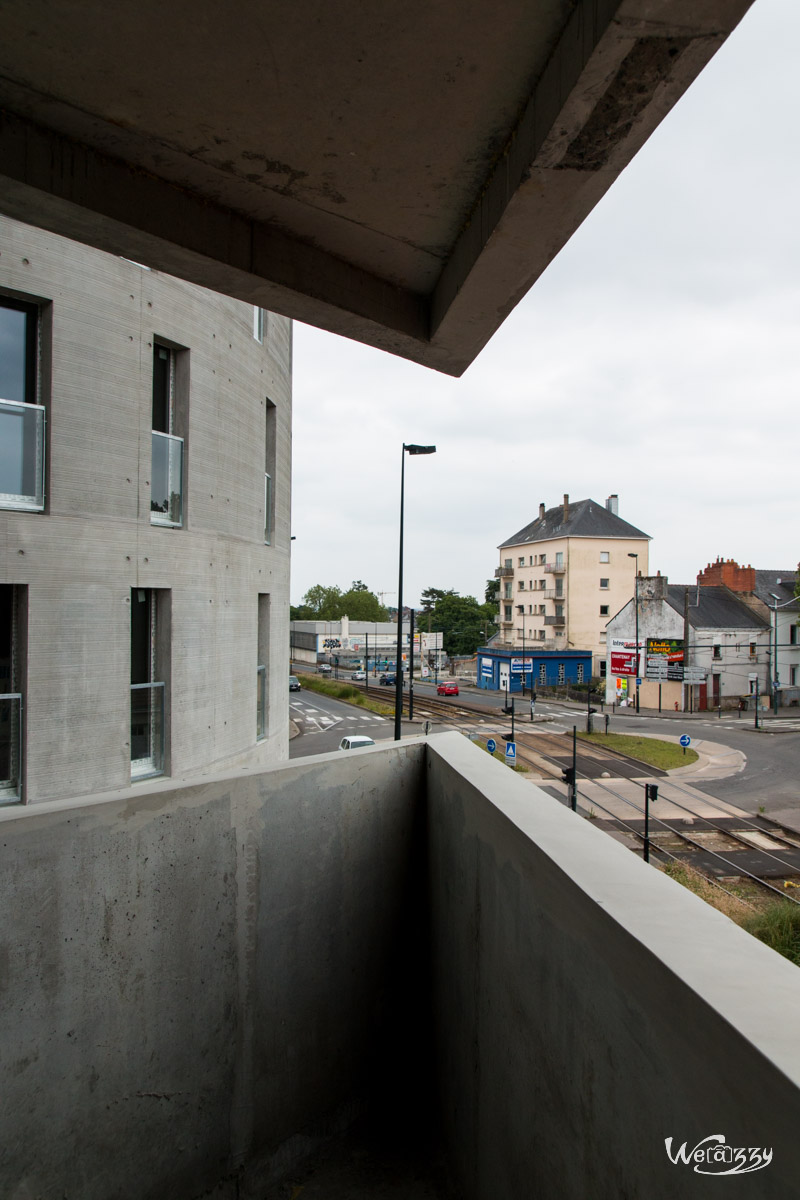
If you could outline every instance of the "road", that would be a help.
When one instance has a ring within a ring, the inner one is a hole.
[[[619,710],[610,715],[609,730],[620,733],[650,733],[674,738],[685,732],[693,739],[720,743],[742,751],[747,758],[744,770],[727,778],[703,780],[703,792],[727,801],[753,814],[762,809],[768,814],[789,809],[800,810],[800,731],[777,733],[755,731],[751,717],[696,715],[684,719]],[[334,750],[345,733],[366,733],[377,741],[393,737],[393,718],[379,718],[318,694],[306,691],[291,694],[291,716],[302,724],[303,733],[290,744],[290,758]],[[546,727],[554,732],[585,728],[585,711],[550,700],[537,699],[536,714],[551,718]],[[499,720],[505,698],[501,693],[462,688],[460,699],[497,709]],[[415,705],[436,694],[435,684],[417,681],[414,687]],[[517,696],[515,708],[523,729],[528,723],[530,698]],[[405,735],[420,734],[419,724],[404,722],[403,731]],[[393,689],[374,687],[375,694],[392,702]],[[603,717],[597,713],[595,728],[603,728]],[[437,723],[433,731],[448,727]]]

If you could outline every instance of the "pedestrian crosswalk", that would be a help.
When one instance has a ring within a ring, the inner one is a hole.
[[[323,732],[340,725],[348,730],[373,726],[377,723],[384,723],[386,718],[377,714],[365,712],[353,712],[353,714],[339,715],[326,710],[319,709],[308,703],[302,701],[290,702],[290,711],[293,719],[302,723],[303,730],[306,735],[318,732]]]

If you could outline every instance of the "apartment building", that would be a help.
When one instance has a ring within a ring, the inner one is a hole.
[[[152,776],[188,777],[208,768],[265,765],[288,755],[286,618],[288,614],[291,393],[291,321],[17,221],[0,224],[0,803],[37,803],[116,790]]]
[[[571,503],[566,493],[562,504],[548,509],[541,502],[537,518],[500,544],[500,563],[494,574],[500,581],[500,632],[503,643],[518,648],[534,645],[541,649],[591,651],[593,675],[604,676],[606,665],[606,623],[632,596],[637,571],[647,575],[650,536],[619,517],[617,494],[611,494],[603,505],[591,499]]]

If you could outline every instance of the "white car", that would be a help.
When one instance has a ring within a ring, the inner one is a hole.
[[[363,670],[355,670],[351,675],[351,681],[365,681],[366,675]]]
[[[338,749],[343,750],[357,749],[367,746],[376,745],[373,739],[364,735],[351,735],[343,738],[340,743]]]

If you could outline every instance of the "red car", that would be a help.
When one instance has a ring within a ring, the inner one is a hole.
[[[437,689],[437,695],[458,695],[459,693],[458,685],[451,682],[443,682],[438,684]]]

